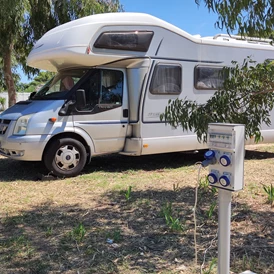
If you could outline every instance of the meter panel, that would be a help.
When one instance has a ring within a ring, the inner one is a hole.
[[[238,191],[243,189],[244,165],[244,153],[245,133],[245,129],[244,125],[234,124],[213,123],[208,125],[208,144],[209,148],[213,153],[215,155],[216,159],[215,163],[209,165],[209,176],[208,174],[209,184],[212,186],[224,189],[231,191]]]

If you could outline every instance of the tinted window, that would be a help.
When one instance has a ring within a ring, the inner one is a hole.
[[[182,78],[182,70],[181,66],[177,65],[158,64],[155,67],[150,86],[150,92],[153,94],[180,94],[181,92]]]
[[[123,74],[121,71],[111,70],[96,70],[78,89],[85,89],[86,102],[86,106],[79,111],[89,111],[98,112],[118,107],[122,105],[123,85]]]
[[[222,71],[223,68],[219,67],[214,67],[200,66],[196,66],[195,68],[194,75],[195,73],[194,81],[194,85],[196,89],[202,90],[206,90],[219,89],[223,87],[223,84],[225,79],[224,74],[223,75]]]
[[[94,45],[95,48],[100,48],[111,49],[124,50],[135,51],[146,52],[148,49],[151,42],[153,36],[153,32],[149,31],[130,31],[126,32],[106,32],[101,34],[97,40]]]

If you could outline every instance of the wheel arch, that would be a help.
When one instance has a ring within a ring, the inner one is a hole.
[[[89,163],[92,155],[94,151],[94,149],[92,141],[91,140],[92,146],[91,148],[91,146],[84,137],[77,133],[73,132],[63,132],[52,136],[52,137],[47,143],[43,151],[42,159],[43,161],[45,153],[50,145],[55,141],[59,139],[68,138],[69,138],[77,140],[83,144],[86,150],[87,154],[87,163]]]

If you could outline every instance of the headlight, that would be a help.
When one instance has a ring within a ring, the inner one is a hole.
[[[17,121],[15,126],[14,133],[12,134],[17,135],[25,135],[26,133],[29,120],[31,118],[32,114],[30,115],[28,115],[20,117]]]

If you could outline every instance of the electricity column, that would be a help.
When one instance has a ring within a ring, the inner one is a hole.
[[[208,125],[208,136],[207,141],[210,150],[205,153],[206,160],[202,163],[209,167],[209,173],[207,177],[210,185],[219,189],[218,194],[219,209],[218,216],[218,274],[229,274],[230,264],[230,235],[231,213],[231,208],[232,192],[242,190],[244,183],[244,156],[245,134],[245,126],[238,124],[231,124],[213,123]]]

